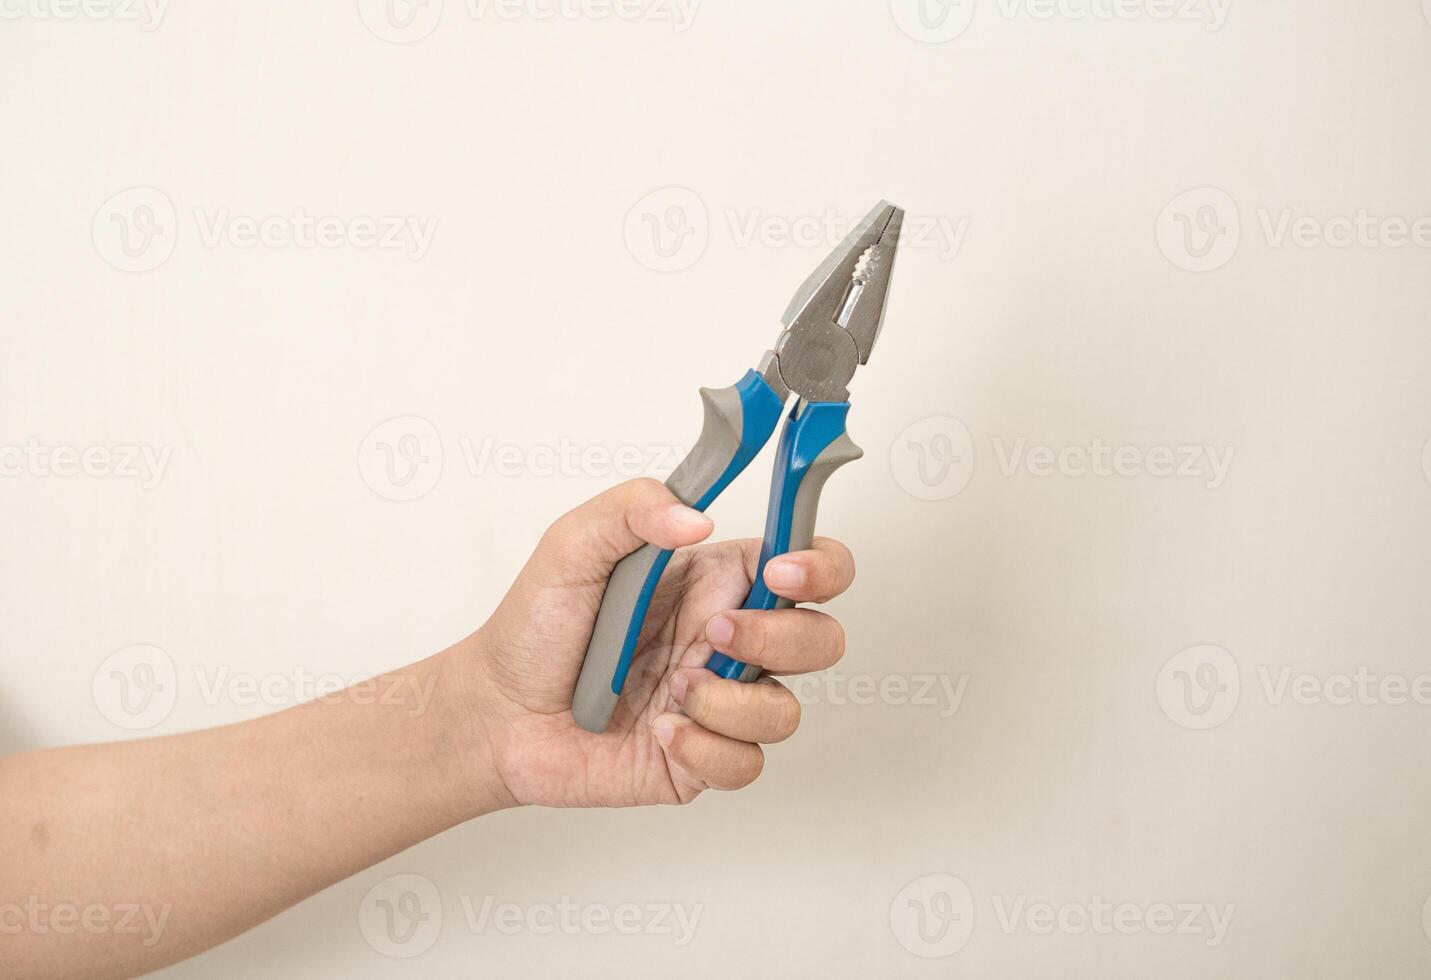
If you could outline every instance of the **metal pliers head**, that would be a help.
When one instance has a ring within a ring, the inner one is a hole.
[[[766,381],[779,392],[792,391],[809,402],[840,402],[848,399],[848,385],[859,365],[867,364],[882,326],[905,211],[883,200],[868,214],[798,289],[781,320],[786,328],[760,368]]]

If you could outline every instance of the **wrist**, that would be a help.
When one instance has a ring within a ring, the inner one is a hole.
[[[499,758],[501,717],[487,696],[482,683],[478,634],[474,634],[430,658],[419,666],[431,666],[434,687],[433,704],[426,723],[429,738],[442,762],[437,768],[447,799],[460,822],[495,811],[520,805],[503,777]]]

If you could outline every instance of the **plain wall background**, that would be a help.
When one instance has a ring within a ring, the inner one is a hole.
[[[632,20],[464,5],[171,3],[156,23],[88,13],[57,20],[44,0],[24,0],[0,24],[0,215],[0,512],[0,749],[159,734],[251,717],[293,703],[295,675],[359,677],[430,654],[481,623],[551,517],[621,478],[598,454],[623,448],[662,477],[699,429],[698,385],[728,385],[774,341],[783,304],[849,221],[886,196],[911,216],[883,338],[854,385],[851,431],[868,455],[830,482],[819,524],[857,552],[858,586],[835,605],[851,641],[835,679],[805,684],[806,722],[754,787],[678,810],[501,813],[414,847],[166,977],[461,977],[485,975],[1268,977],[1411,976],[1431,967],[1422,907],[1431,891],[1431,705],[1399,692],[1430,670],[1431,366],[1431,184],[1431,14],[1416,0],[1127,3],[1093,0],[915,3],[701,3],[687,24],[649,8]],[[213,222],[286,216],[436,220],[426,252],[345,244],[328,249],[204,240]],[[641,933],[473,929],[463,911],[488,897],[530,912],[568,897],[585,908],[643,905]],[[16,448],[167,451],[162,478],[54,474]],[[769,453],[712,510],[722,535],[759,532]],[[366,916],[395,888],[427,902],[418,945],[383,940]],[[1226,935],[1154,932],[1164,903],[1232,909]],[[1227,472],[1159,476],[1161,452],[1183,456],[1232,453]],[[1098,475],[1061,449],[1127,446],[1122,475]],[[643,911],[662,902],[701,916],[684,947]],[[1095,932],[1076,910],[1129,902],[1130,934]],[[153,714],[126,718],[116,685],[154,678]],[[564,446],[592,454],[555,475],[544,464]],[[1032,905],[1063,913],[1046,933]]]

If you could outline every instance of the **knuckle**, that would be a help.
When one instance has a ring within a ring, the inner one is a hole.
[[[844,626],[840,621],[829,617],[830,649],[832,656],[832,663],[841,659],[846,652],[847,636]]]
[[[782,741],[792,736],[796,731],[800,723],[802,712],[802,707],[797,699],[786,689],[782,687],[778,689],[784,692],[777,709],[777,714],[773,722],[771,734],[774,741]]]
[[[617,488],[621,495],[621,501],[626,510],[652,508],[674,501],[674,496],[661,482],[649,477],[642,477],[628,481]]]
[[[724,784],[730,789],[740,789],[755,781],[763,771],[764,761],[764,755],[758,746],[751,746],[752,751],[743,754],[738,758],[733,760],[728,767]]]
[[[541,547],[565,550],[581,532],[583,521],[578,511],[574,510],[561,515],[550,524],[544,532],[539,543]]]
[[[649,477],[638,477],[617,485],[612,491],[626,502],[634,502],[646,499],[654,494],[666,492],[664,487],[659,481]]]
[[[823,554],[810,563],[811,573],[807,591],[824,599],[831,598],[839,591],[841,574],[838,565],[831,556]]]
[[[829,570],[831,587],[839,589],[847,587],[854,580],[856,572],[856,563],[852,551],[841,541],[831,538],[822,538],[821,542],[827,554],[827,566]]]
[[[711,712],[711,701],[709,688],[704,679],[692,677],[685,694],[680,703],[680,709],[691,718],[699,723]]]
[[[766,619],[758,613],[738,619],[735,642],[744,656],[752,658],[761,658],[765,653],[769,644],[769,632]]]

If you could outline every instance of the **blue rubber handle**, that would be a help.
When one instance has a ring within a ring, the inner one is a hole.
[[[792,606],[793,602],[773,594],[765,584],[762,573],[770,559],[787,552],[810,548],[819,496],[826,480],[838,467],[863,455],[848,436],[845,429],[849,402],[818,402],[795,406],[787,419],[777,450],[763,542],[753,585],[742,608],[764,610]],[[749,682],[759,678],[760,668],[737,661],[721,652],[713,652],[706,668],[722,677]]]
[[[602,599],[572,701],[573,718],[587,731],[602,732],[608,724],[626,681],[652,596],[673,553],[648,544],[622,559],[615,566]],[[783,400],[758,372],[750,371],[730,388],[700,390],[706,413],[700,439],[666,483],[676,497],[697,510],[705,510],[748,465],[769,438],[782,416]]]

